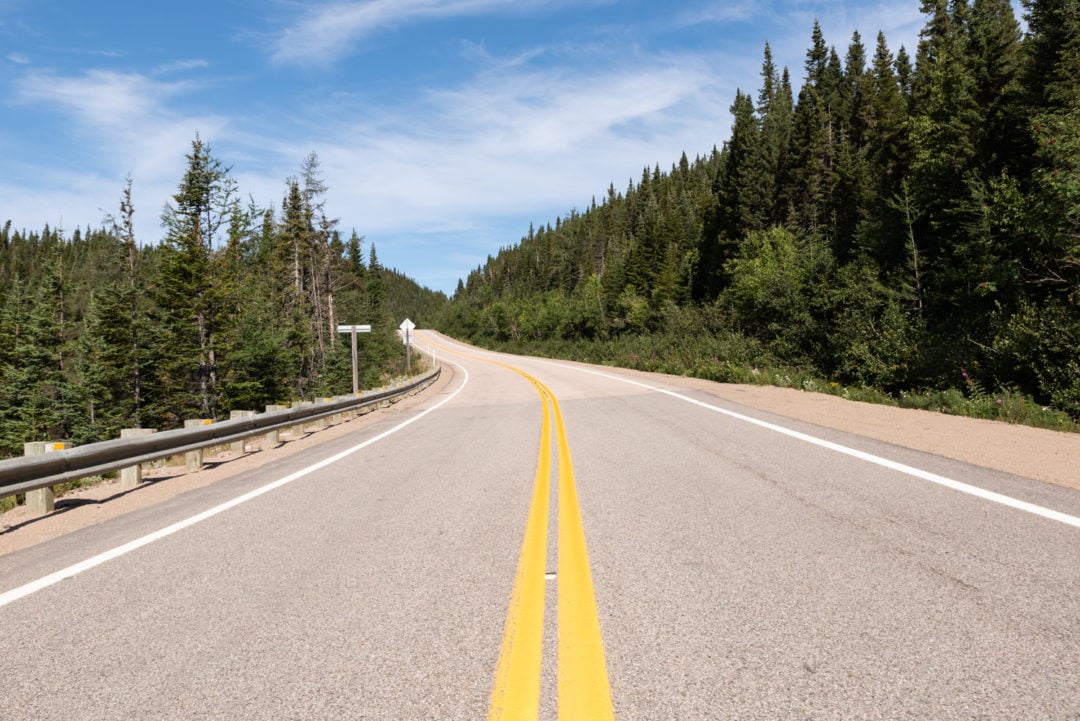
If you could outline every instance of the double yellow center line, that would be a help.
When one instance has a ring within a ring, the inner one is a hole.
[[[512,366],[503,366],[521,375],[532,384],[542,398],[543,414],[540,448],[533,493],[518,563],[491,699],[488,721],[535,721],[539,716],[545,583],[551,469],[552,423],[553,418],[558,455],[558,554],[557,575],[558,653],[557,662],[558,716],[561,721],[613,721],[614,714],[585,539],[570,453],[559,405],[553,393],[538,379]]]
[[[539,453],[532,495],[507,615],[490,702],[488,721],[535,721],[539,718],[541,688],[547,548],[551,486],[552,428],[558,453],[557,622],[558,631],[557,682],[558,718],[562,721],[615,721],[592,580],[571,457],[559,404],[549,388],[532,375],[512,366],[475,356],[469,356],[515,372],[531,383],[541,398],[543,410]],[[440,345],[451,353],[459,352]]]

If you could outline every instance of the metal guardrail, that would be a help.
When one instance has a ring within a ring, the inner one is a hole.
[[[98,475],[213,446],[223,445],[278,430],[303,424],[405,395],[421,388],[438,378],[442,369],[437,368],[405,386],[360,396],[337,397],[327,402],[300,406],[191,428],[170,430],[140,437],[109,440],[40,455],[0,460],[0,498],[32,491],[94,475]]]

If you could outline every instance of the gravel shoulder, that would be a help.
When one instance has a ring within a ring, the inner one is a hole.
[[[722,399],[790,418],[1028,478],[1080,490],[1080,434],[1046,430],[989,420],[967,418],[926,411],[852,401],[831,395],[778,387],[723,384],[681,377],[667,377],[672,384],[703,391]]]
[[[697,390],[747,407],[1020,476],[1080,490],[1080,434],[1064,433],[1002,423],[850,401],[834,396],[784,388],[725,384],[674,376],[664,376],[671,385]],[[30,518],[22,506],[0,515],[0,556],[159,502],[246,471],[268,465],[289,454],[335,439],[395,414],[405,413],[453,384],[453,366],[445,366],[439,379],[424,391],[346,423],[320,430],[270,449],[251,449],[237,457],[224,456],[208,459],[204,471],[186,474],[181,467],[162,467],[144,471],[144,483],[133,491],[121,491],[115,481],[75,490],[56,500],[56,512],[43,518]]]

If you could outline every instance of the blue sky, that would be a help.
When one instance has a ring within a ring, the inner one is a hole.
[[[116,213],[126,176],[133,178],[138,239],[149,244],[161,238],[160,215],[181,177],[191,141],[197,132],[232,171],[242,193],[262,206],[279,206],[287,178],[296,174],[308,153],[318,153],[328,187],[327,208],[346,237],[354,229],[377,247],[379,259],[432,288],[452,292],[459,278],[529,230],[602,197],[611,182],[621,191],[648,165],[668,170],[684,150],[691,159],[723,143],[732,125],[729,109],[737,87],[756,94],[765,41],[799,86],[814,18],[842,57],[855,29],[872,52],[878,30],[884,31],[893,52],[903,43],[912,55],[923,20],[916,1],[748,0],[657,2],[602,0],[379,0],[320,2],[289,0],[189,0],[179,3],[48,0],[0,0],[0,222],[10,218],[16,228],[99,226],[107,213]]]

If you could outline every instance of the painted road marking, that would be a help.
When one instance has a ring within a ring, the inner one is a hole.
[[[614,380],[666,395],[750,424],[889,469],[992,502],[1075,527],[1080,528],[1080,518],[1072,515],[991,491],[885,458],[748,416],[701,401],[682,394],[618,376],[575,366],[558,363],[552,364],[561,367]]]
[[[534,721],[538,718],[540,699],[545,581],[551,469],[551,437],[548,404],[544,401],[540,448],[532,497],[504,629],[504,633],[492,691],[488,719],[492,721]]]
[[[488,721],[534,721],[539,715],[545,578],[546,540],[550,488],[551,424],[554,420],[558,459],[557,612],[558,616],[557,685],[558,718],[564,721],[614,721],[614,713],[594,589],[569,446],[559,403],[550,389],[537,378],[514,366],[437,344],[445,350],[504,368],[524,377],[539,393],[543,406],[540,457],[510,604],[491,699]]]
[[[559,477],[558,585],[558,718],[565,720],[614,721],[614,713],[595,597],[571,458],[560,410],[555,396],[547,391],[554,410],[558,439]]]
[[[41,578],[0,594],[0,608],[6,605],[115,559],[236,507],[332,464],[390,436],[417,421],[451,401],[469,382],[468,372],[462,367],[464,375],[461,385],[445,399],[389,429],[361,443],[286,476],[191,517],[70,566]]]
[[[558,717],[564,721],[614,721],[614,713],[595,596],[568,441],[557,399],[546,385],[520,369],[500,363],[495,363],[525,377],[539,392],[544,407],[541,452],[544,469],[538,469],[536,486],[539,490],[541,472],[550,479],[550,432],[549,403],[553,412],[558,453],[557,624],[558,634],[557,677]],[[538,717],[542,647],[537,644],[535,665],[521,665],[516,669],[521,678],[504,681],[504,659],[500,656],[489,721],[519,719],[532,721]],[[538,634],[542,637],[544,586],[544,556],[532,549],[528,560],[526,554],[533,514],[531,509],[517,575],[523,576],[523,567],[527,562],[536,579],[530,579],[529,587],[536,597],[531,601],[540,607]],[[522,697],[520,706],[510,706],[508,695],[502,693],[500,684],[513,682],[536,690],[536,696]],[[511,618],[518,615],[515,606],[529,601],[519,595],[516,582],[507,621],[507,631],[511,629]],[[549,483],[544,483],[544,494],[550,494]],[[545,511],[542,526],[548,525]]]

